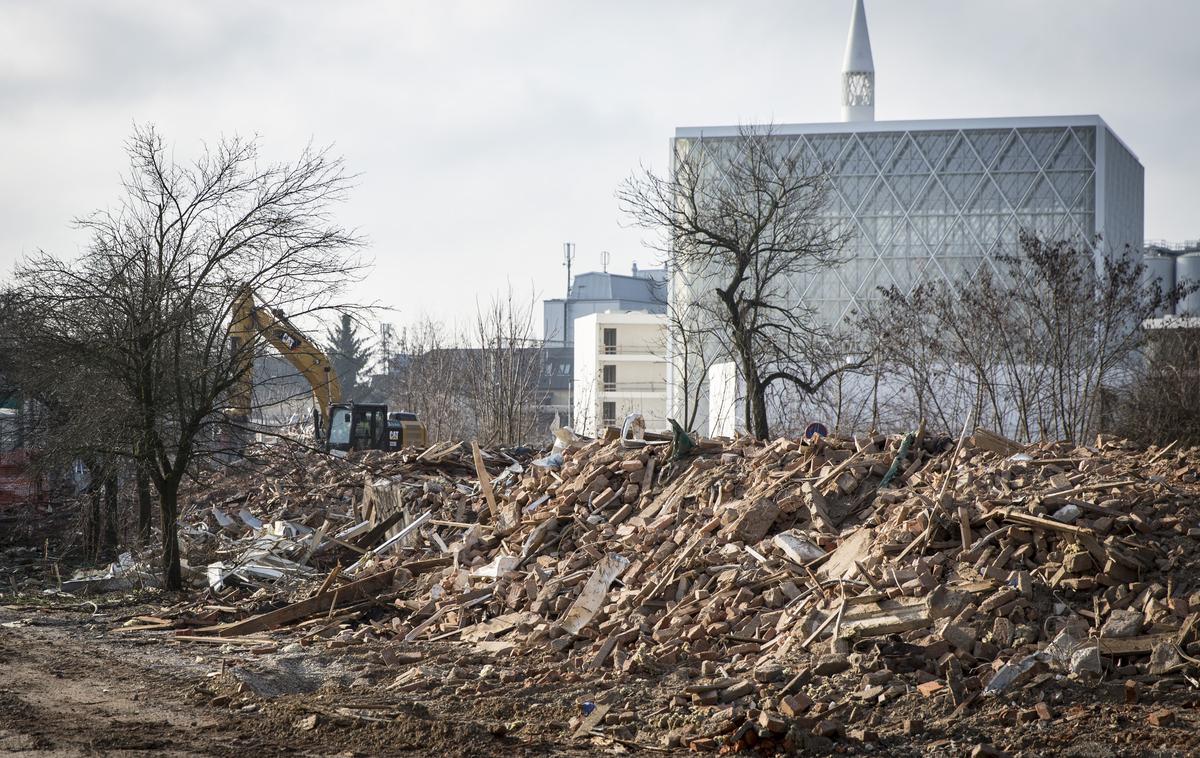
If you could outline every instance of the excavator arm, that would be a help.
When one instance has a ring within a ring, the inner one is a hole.
[[[240,362],[238,383],[231,399],[231,414],[244,420],[249,420],[252,400],[253,378],[252,370],[253,350],[246,348],[261,337],[274,347],[304,377],[311,387],[319,419],[318,436],[328,429],[330,406],[341,401],[342,395],[340,384],[328,358],[322,350],[291,323],[283,313],[256,305],[253,292],[248,286],[242,288],[233,302],[233,315],[230,331],[234,350]]]

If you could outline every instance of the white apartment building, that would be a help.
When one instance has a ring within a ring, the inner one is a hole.
[[[667,357],[668,330],[666,315],[642,312],[610,312],[587,314],[574,320],[574,429],[581,434],[595,436],[604,426],[619,425],[629,413],[637,412],[643,415],[648,431],[667,430]]]

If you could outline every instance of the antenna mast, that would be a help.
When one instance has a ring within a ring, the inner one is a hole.
[[[383,356],[384,372],[389,378],[392,374],[393,368],[392,346],[393,333],[393,325],[386,322],[380,322],[380,350]]]
[[[567,274],[567,287],[566,291],[568,299],[570,296],[570,289],[572,280],[571,273],[572,262],[575,256],[575,244],[570,242],[563,242],[563,264],[566,268]]]

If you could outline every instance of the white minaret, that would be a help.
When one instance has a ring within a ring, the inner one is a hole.
[[[874,68],[863,0],[855,0],[842,71],[842,120],[848,122],[874,121],[875,88]]]

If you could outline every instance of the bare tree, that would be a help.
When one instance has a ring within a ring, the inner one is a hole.
[[[1168,304],[1172,304],[1186,293],[1185,287],[1164,292],[1155,284],[1145,285],[1144,264],[1128,249],[1104,255],[1098,265],[1091,247],[1100,248],[1099,238],[1090,247],[1073,240],[1046,240],[1023,233],[1019,253],[1001,258],[1014,285],[1009,295],[1027,313],[1047,368],[1045,396],[1059,437],[1079,441],[1098,428],[1102,398],[1112,383],[1124,381],[1131,359],[1144,343],[1143,322]]]
[[[628,179],[616,193],[621,207],[636,225],[662,233],[659,245],[678,281],[688,282],[689,295],[673,289],[672,296],[701,304],[736,364],[745,384],[746,415],[752,433],[761,438],[769,437],[768,390],[779,381],[810,395],[848,367],[830,346],[830,332],[811,305],[796,300],[792,286],[797,279],[837,266],[848,236],[826,214],[831,186],[824,171],[800,151],[773,137],[771,128],[743,127],[736,137],[677,140],[672,170],[664,177],[645,170]],[[694,297],[707,291],[715,297]]]
[[[66,372],[82,368],[97,374],[95,413],[114,416],[112,449],[139,459],[157,492],[162,525],[164,585],[170,590],[182,587],[177,531],[179,489],[190,466],[222,449],[218,432],[231,421],[222,411],[253,356],[254,344],[234,344],[227,339],[231,306],[240,288],[249,286],[265,306],[302,313],[320,312],[354,275],[359,266],[353,255],[360,241],[332,220],[329,208],[349,187],[340,161],[323,151],[305,150],[296,162],[259,166],[256,142],[234,138],[223,140],[189,165],[175,161],[159,133],[148,127],[136,129],[127,146],[130,162],[123,201],[116,210],[96,213],[78,222],[91,234],[91,244],[78,260],[66,260],[42,253],[18,267],[18,280],[27,309],[41,316],[31,340],[58,346],[45,360],[30,350],[31,369],[50,382]]]
[[[27,402],[22,421],[23,444],[32,450],[33,477],[69,470],[81,462],[86,472],[86,482],[77,512],[85,555],[91,559],[112,558],[120,548],[117,482],[129,452],[130,406],[124,402],[120,387],[97,365],[79,365],[69,338],[46,328],[48,318],[81,320],[86,315],[77,309],[51,314],[33,306],[25,292],[10,288],[0,300],[0,361],[5,376],[20,386]],[[108,412],[102,412],[97,399],[111,397]]]
[[[535,336],[533,317],[535,299],[520,300],[511,289],[478,306],[471,324],[457,331],[428,316],[402,330],[396,345],[396,376],[389,393],[389,403],[414,410],[426,425],[430,440],[476,439],[491,445],[514,445],[530,442],[544,402],[542,381],[546,357],[542,341]]]
[[[506,292],[496,295],[486,304],[478,305],[475,319],[465,339],[472,349],[465,352],[469,359],[463,378],[467,402],[474,411],[477,425],[477,438],[489,444],[521,444],[530,441],[543,399],[540,391],[545,362],[542,341],[536,337],[533,316],[536,299],[519,300],[510,286]]]
[[[396,376],[388,398],[389,404],[414,411],[426,426],[430,442],[468,438],[473,435],[474,426],[471,414],[462,397],[462,374],[468,368],[465,356],[455,337],[445,325],[429,317],[425,317],[416,323],[402,330],[396,344]]]
[[[1200,332],[1191,320],[1180,319],[1160,323],[1149,330],[1144,356],[1114,411],[1116,425],[1124,435],[1148,444],[1166,445],[1176,441],[1185,446],[1200,444]]]
[[[969,413],[978,418],[976,403],[980,395],[979,388],[988,386],[990,375],[973,356],[973,349],[989,343],[988,335],[975,331],[986,326],[981,320],[968,316],[957,290],[940,283],[925,282],[906,294],[894,286],[882,291],[882,300],[868,304],[859,315],[857,326],[869,338],[875,361],[882,370],[877,371],[875,384],[885,383],[891,385],[884,394],[889,397],[892,417],[901,428],[912,428],[926,419],[932,427],[945,430],[957,428],[957,420]]]
[[[1166,291],[1144,281],[1145,267],[1131,251],[1105,252],[1100,241],[1048,240],[1023,232],[1016,252],[996,256],[997,276],[986,263],[976,274],[952,284],[923,284],[907,294],[893,288],[885,292],[886,308],[867,312],[859,322],[863,331],[873,335],[880,360],[899,369],[909,381],[921,416],[939,420],[940,427],[953,430],[967,413],[1003,433],[1026,440],[1044,437],[1080,441],[1101,428],[1105,396],[1128,382],[1147,334],[1141,325],[1148,317],[1188,293],[1185,286]]]
[[[725,358],[726,353],[719,348],[719,331],[707,320],[711,310],[691,301],[686,302],[678,299],[667,304],[667,335],[659,347],[669,363],[674,391],[674,406],[671,410],[686,429],[694,429],[700,414],[709,404],[709,373],[714,363]]]

